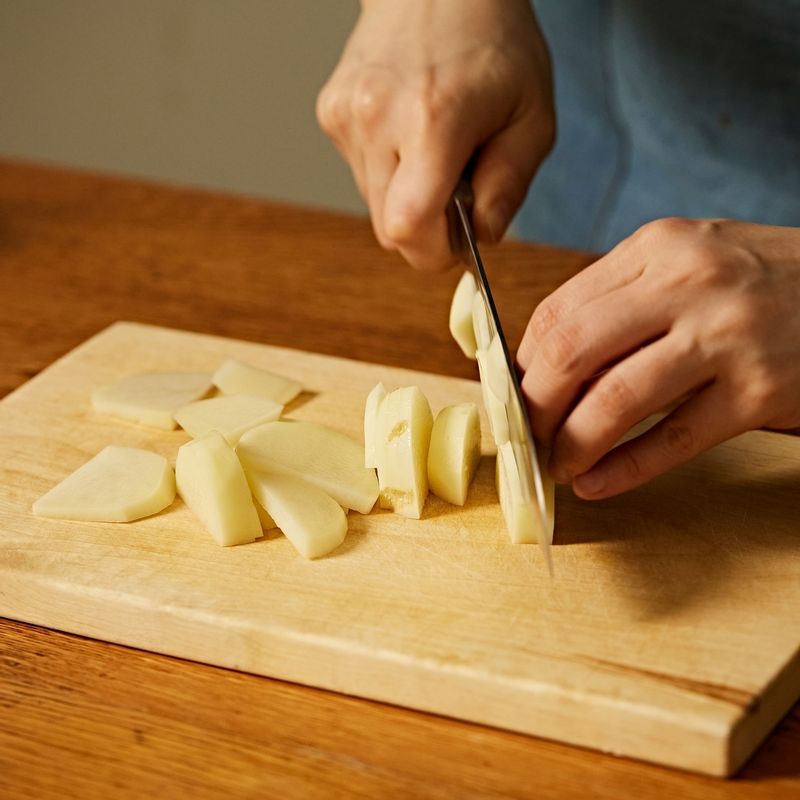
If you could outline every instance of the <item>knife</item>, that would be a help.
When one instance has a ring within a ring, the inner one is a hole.
[[[511,389],[498,398],[504,403],[508,422],[509,436],[515,458],[520,485],[519,490],[524,504],[529,504],[539,519],[535,521],[538,526],[537,538],[549,575],[553,575],[552,555],[550,551],[551,543],[547,534],[547,508],[541,471],[527,407],[516,370],[512,360],[477,244],[471,220],[474,198],[469,178],[465,175],[460,180],[451,198],[447,211],[449,237],[452,251],[462,257],[473,273],[487,312],[487,321],[492,342],[499,345],[502,351],[502,360],[508,379],[506,384]]]

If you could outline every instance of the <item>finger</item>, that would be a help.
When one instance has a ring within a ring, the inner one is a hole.
[[[481,146],[472,177],[472,183],[475,200],[473,219],[479,241],[498,242],[504,234],[514,215],[524,199],[534,173],[550,146],[552,134],[552,122],[547,120],[538,125],[536,117],[531,113],[503,130]]]
[[[714,368],[703,361],[689,339],[680,332],[674,331],[621,361],[596,380],[571,412],[555,437],[550,462],[550,471],[555,480],[565,483],[588,470],[620,440],[634,425],[706,384],[714,378]]]
[[[667,332],[673,320],[665,305],[649,291],[637,287],[627,286],[580,307],[549,331],[539,344],[523,378],[522,388],[529,402],[535,435],[544,442],[549,442],[586,382],[602,369]]]
[[[701,452],[746,430],[748,425],[736,415],[736,404],[729,388],[721,383],[713,383],[644,434],[615,448],[589,471],[575,478],[572,485],[576,494],[585,499],[599,499],[612,496],[634,488],[669,470],[682,464]]]
[[[540,342],[560,322],[582,306],[637,281],[644,273],[647,255],[637,243],[629,238],[620,243],[611,251],[567,281],[542,301],[536,308],[527,326],[517,353],[517,361],[523,369],[527,369]]]
[[[401,149],[399,165],[392,177],[386,195],[384,210],[384,225],[387,236],[413,266],[422,269],[444,269],[452,265],[456,260],[451,252],[447,230],[445,211],[450,198],[470,153],[469,145],[452,141],[449,132],[443,131],[437,140],[426,139]]]
[[[395,245],[386,234],[384,220],[384,207],[387,188],[398,164],[398,158],[395,152],[382,152],[378,154],[366,154],[365,159],[365,180],[366,196],[375,235],[381,246],[388,250],[396,249]]]

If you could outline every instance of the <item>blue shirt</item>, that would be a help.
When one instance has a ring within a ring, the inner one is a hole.
[[[607,250],[649,220],[665,216],[722,217],[800,227],[800,0],[536,0],[535,6],[554,64],[558,132],[556,146],[540,169],[515,223],[515,233],[525,238],[584,249]]]

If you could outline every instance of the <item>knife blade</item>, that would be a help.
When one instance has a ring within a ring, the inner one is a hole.
[[[462,256],[472,271],[486,308],[492,342],[496,346],[499,341],[510,390],[498,398],[505,405],[509,431],[509,437],[517,464],[520,484],[519,488],[523,503],[529,503],[538,517],[537,523],[538,529],[537,538],[544,561],[551,577],[553,573],[550,539],[547,535],[547,508],[541,471],[527,407],[522,391],[519,378],[514,367],[472,226],[471,215],[474,198],[468,177],[462,177],[453,194],[447,210],[450,245],[453,252]]]

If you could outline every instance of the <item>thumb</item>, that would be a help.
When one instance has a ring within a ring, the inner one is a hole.
[[[479,152],[472,177],[472,183],[475,200],[473,219],[478,239],[487,242],[496,242],[500,240],[523,201],[536,170],[552,146],[554,135],[551,122],[542,123],[529,114],[515,122],[484,143]]]

